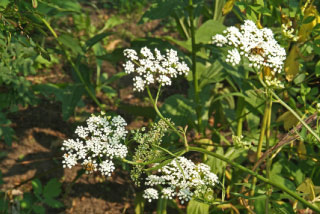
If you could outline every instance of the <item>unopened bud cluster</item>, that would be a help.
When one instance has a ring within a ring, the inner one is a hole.
[[[243,136],[241,135],[242,136],[238,136],[232,135],[232,140],[235,147],[238,148],[250,149],[252,147],[251,143],[243,140]]]
[[[83,166],[87,173],[90,173],[96,171],[100,171],[103,175],[110,176],[115,168],[112,160],[115,158],[124,158],[128,152],[127,147],[120,142],[125,139],[127,132],[125,129],[126,123],[124,119],[120,116],[111,117],[103,116],[98,116],[92,115],[87,121],[87,127],[79,126],[77,127],[75,132],[79,137],[76,139],[68,139],[63,142],[62,150],[65,151],[62,162],[64,168],[71,168],[79,163]]]
[[[134,90],[139,92],[143,91],[146,86],[153,84],[158,83],[162,85],[171,85],[172,83],[171,78],[175,78],[179,75],[185,75],[189,72],[189,68],[185,62],[180,62],[177,55],[177,51],[171,49],[167,50],[165,55],[162,55],[160,51],[156,49],[152,52],[149,48],[143,47],[138,54],[134,49],[128,49],[124,50],[124,56],[129,60],[124,64],[123,64],[126,74],[134,73],[138,74],[133,79]]]

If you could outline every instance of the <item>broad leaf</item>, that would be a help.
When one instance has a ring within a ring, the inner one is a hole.
[[[196,199],[191,199],[189,203],[188,202],[187,210],[187,214],[209,214],[209,210],[210,206],[209,205],[195,200]]]
[[[58,196],[61,192],[61,183],[55,178],[51,179],[45,186],[43,191],[43,195],[46,199],[50,198],[54,198]]]

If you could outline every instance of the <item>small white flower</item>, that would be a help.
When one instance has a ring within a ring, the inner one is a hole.
[[[258,69],[262,67],[269,67],[273,73],[282,71],[285,59],[286,59],[286,53],[284,48],[282,48],[274,38],[273,32],[267,28],[262,29],[258,29],[254,22],[250,20],[245,20],[243,25],[241,25],[239,29],[233,26],[229,27],[224,31],[224,35],[216,34],[212,39],[214,44],[219,47],[226,46],[230,46],[234,48],[234,49],[228,51],[228,54],[225,61],[233,65],[233,66],[239,64],[241,59],[240,56],[241,55],[247,58],[249,62],[249,66],[251,66]]]
[[[153,200],[155,200],[159,198],[159,195],[157,190],[153,188],[149,188],[145,190],[144,191],[143,197],[149,201],[150,202]]]
[[[103,175],[110,176],[115,169],[114,164],[112,161],[113,158],[124,158],[128,152],[127,147],[120,142],[125,139],[127,134],[125,127],[127,124],[123,118],[119,116],[116,116],[112,118],[104,116],[105,117],[91,115],[91,117],[87,119],[87,127],[79,126],[77,127],[75,132],[83,140],[75,139],[77,140],[69,139],[63,142],[62,150],[66,152],[63,156],[64,160],[62,162],[64,167],[70,168],[79,163],[84,167],[87,173],[96,171],[100,171]],[[132,54],[129,51],[128,54]]]

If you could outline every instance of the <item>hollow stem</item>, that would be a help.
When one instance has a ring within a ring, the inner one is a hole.
[[[259,139],[256,156],[256,160],[257,160],[261,157],[263,142],[265,135],[269,113],[271,111],[271,107],[270,102],[271,104],[271,98],[272,98],[269,94],[267,88],[266,93],[267,91],[267,97],[266,104],[262,121],[261,126],[260,134]],[[253,178],[252,185],[251,197],[252,196],[253,196],[255,191],[255,187],[257,180],[257,178]]]
[[[198,123],[198,132],[202,132],[202,119],[201,114],[202,108],[200,104],[199,93],[200,92],[199,85],[198,76],[196,66],[196,48],[195,33],[194,20],[194,16],[193,1],[191,0],[189,0],[189,18],[190,26],[192,55],[191,54],[192,66],[193,83],[194,89],[194,99],[196,106],[196,111]]]
[[[237,136],[241,137],[240,136],[242,135],[243,123],[245,116],[245,101],[244,97],[238,97],[237,106],[237,116],[238,120],[237,127]],[[248,77],[249,73],[246,69],[244,77],[245,81]]]
[[[162,115],[157,106],[157,102],[160,92],[161,88],[161,84],[158,89],[158,90],[157,94],[156,99],[153,99],[153,97],[150,91],[149,87],[146,87],[148,94],[149,97],[158,116],[169,126],[172,130],[173,131],[184,141],[185,139],[184,137],[178,129],[177,131],[177,128],[173,126],[174,125],[170,122]]]
[[[269,109],[267,121],[266,132],[266,151],[269,150],[270,144],[271,123],[272,103],[272,97],[270,97],[269,104]],[[265,213],[268,214],[269,214],[269,207],[270,193],[271,189],[269,184],[266,185],[266,190],[267,196],[265,206]],[[268,155],[266,162],[267,162],[266,167],[266,178],[269,179],[270,179],[270,170],[272,162],[272,158],[271,160]]]

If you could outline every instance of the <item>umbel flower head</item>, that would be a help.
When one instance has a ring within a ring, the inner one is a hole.
[[[162,55],[160,51],[156,49],[152,52],[149,48],[143,47],[138,54],[134,49],[128,49],[124,50],[124,56],[129,60],[124,64],[123,64],[125,72],[128,74],[133,73],[137,73],[133,80],[134,82],[134,90],[139,92],[144,90],[145,87],[151,84],[158,83],[162,85],[171,85],[171,78],[175,78],[179,75],[185,75],[188,73],[189,69],[185,62],[180,62],[176,51],[171,49],[167,50],[165,55]]]
[[[113,161],[114,158],[124,158],[128,152],[127,147],[120,142],[125,139],[127,132],[125,129],[126,123],[124,119],[120,116],[111,117],[103,116],[97,116],[93,115],[87,119],[87,127],[79,126],[77,127],[75,132],[78,136],[77,140],[69,139],[64,141],[61,149],[65,152],[62,163],[64,168],[70,168],[79,163],[83,166],[87,173],[90,173],[96,171],[100,171],[103,175],[110,176],[115,168]]]
[[[273,32],[269,28],[258,29],[254,22],[250,20],[245,20],[243,25],[239,28],[232,26],[227,28],[223,33],[225,35],[218,34],[212,37],[213,44],[220,47],[225,46],[229,46],[233,48],[227,52],[226,62],[230,63],[235,66],[240,63],[242,56],[247,58],[251,66],[258,69],[262,67],[269,67],[273,73],[282,71],[286,55],[285,49],[280,46],[274,38]]]
[[[153,199],[157,199],[160,197],[169,199],[173,199],[174,197],[178,197],[181,203],[187,202],[194,196],[199,198],[204,196],[208,192],[212,192],[211,187],[218,183],[218,177],[214,173],[210,172],[210,168],[208,165],[201,163],[197,165],[192,162],[184,157],[178,157],[173,160],[168,164],[158,170],[158,174],[149,175],[146,179],[145,183],[148,187],[144,192],[143,197],[147,199],[150,203]],[[160,191],[152,187],[160,185],[164,188]]]

